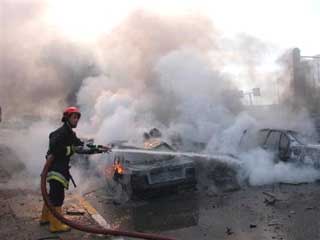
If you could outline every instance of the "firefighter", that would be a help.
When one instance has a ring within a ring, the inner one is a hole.
[[[51,162],[51,166],[48,173],[47,178],[50,187],[49,194],[49,198],[50,204],[54,207],[57,212],[62,213],[62,207],[65,195],[65,189],[68,189],[69,185],[69,179],[76,186],[69,171],[70,167],[69,164],[70,158],[74,153],[85,154],[91,154],[105,152],[109,152],[112,148],[108,146],[98,146],[92,145],[88,148],[84,148],[84,144],[76,135],[72,129],[77,127],[78,122],[81,116],[80,110],[76,107],[67,107],[63,113],[62,119],[63,125],[49,135],[49,148],[47,154],[47,161]],[[42,225],[50,223],[49,231],[54,232],[65,232],[70,230],[69,227],[61,222],[52,215],[44,203],[40,223]]]

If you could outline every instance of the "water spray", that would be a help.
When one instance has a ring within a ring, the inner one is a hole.
[[[193,159],[199,158],[209,160],[214,160],[219,162],[237,165],[241,164],[240,160],[238,159],[234,156],[230,154],[216,153],[218,154],[206,154],[191,152],[186,152],[166,151],[161,151],[138,149],[124,148],[118,149],[120,148],[112,148],[112,152],[119,153],[137,153],[153,155],[175,156],[182,157],[186,157],[195,158]]]

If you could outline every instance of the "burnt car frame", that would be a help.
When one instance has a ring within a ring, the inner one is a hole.
[[[195,163],[191,158],[171,155],[162,155],[143,153],[134,153],[114,152],[112,158],[113,163],[112,172],[113,180],[121,184],[123,189],[131,196],[151,195],[165,191],[175,191],[181,189],[194,189],[197,183]],[[137,146],[127,145],[123,143],[114,146],[114,149],[123,149],[136,150],[173,152],[176,150],[164,141],[154,140],[143,147]]]
[[[298,164],[309,165],[315,168],[320,169],[320,144],[313,144],[311,139],[306,138],[296,131],[285,129],[279,129],[265,128],[257,131],[251,137],[251,144],[247,142],[247,146],[243,141],[246,136],[244,135],[249,135],[247,131],[245,131],[240,143],[240,147],[251,148],[259,146],[264,149],[270,152],[274,153],[274,157],[275,162],[283,161],[284,162],[290,162]]]

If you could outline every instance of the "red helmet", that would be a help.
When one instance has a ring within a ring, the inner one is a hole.
[[[63,113],[62,122],[66,122],[65,121],[72,113],[74,113],[78,114],[79,118],[81,117],[81,113],[79,109],[77,107],[71,106],[72,107],[67,107],[64,111]]]

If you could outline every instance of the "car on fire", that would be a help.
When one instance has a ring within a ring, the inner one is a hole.
[[[167,154],[168,155],[149,154],[148,151],[171,152],[175,152],[175,150],[172,146],[158,138],[146,138],[143,146],[130,145],[123,141],[119,144],[115,144],[113,147],[114,151],[112,154],[113,168],[112,170],[113,180],[121,184],[123,189],[131,196],[136,196],[148,194],[153,194],[160,191],[174,190],[195,188],[197,183],[196,178],[196,170],[194,161],[188,157],[178,156]],[[116,149],[137,150],[137,152],[117,152]]]
[[[243,149],[247,149],[255,147],[260,147],[275,154],[274,155],[275,162],[283,161],[284,162],[290,162],[303,165],[309,165],[317,169],[320,169],[320,144],[316,143],[313,139],[307,137],[296,131],[286,129],[282,129],[264,128],[266,129],[261,129],[252,134],[245,130],[240,143],[240,147]]]

